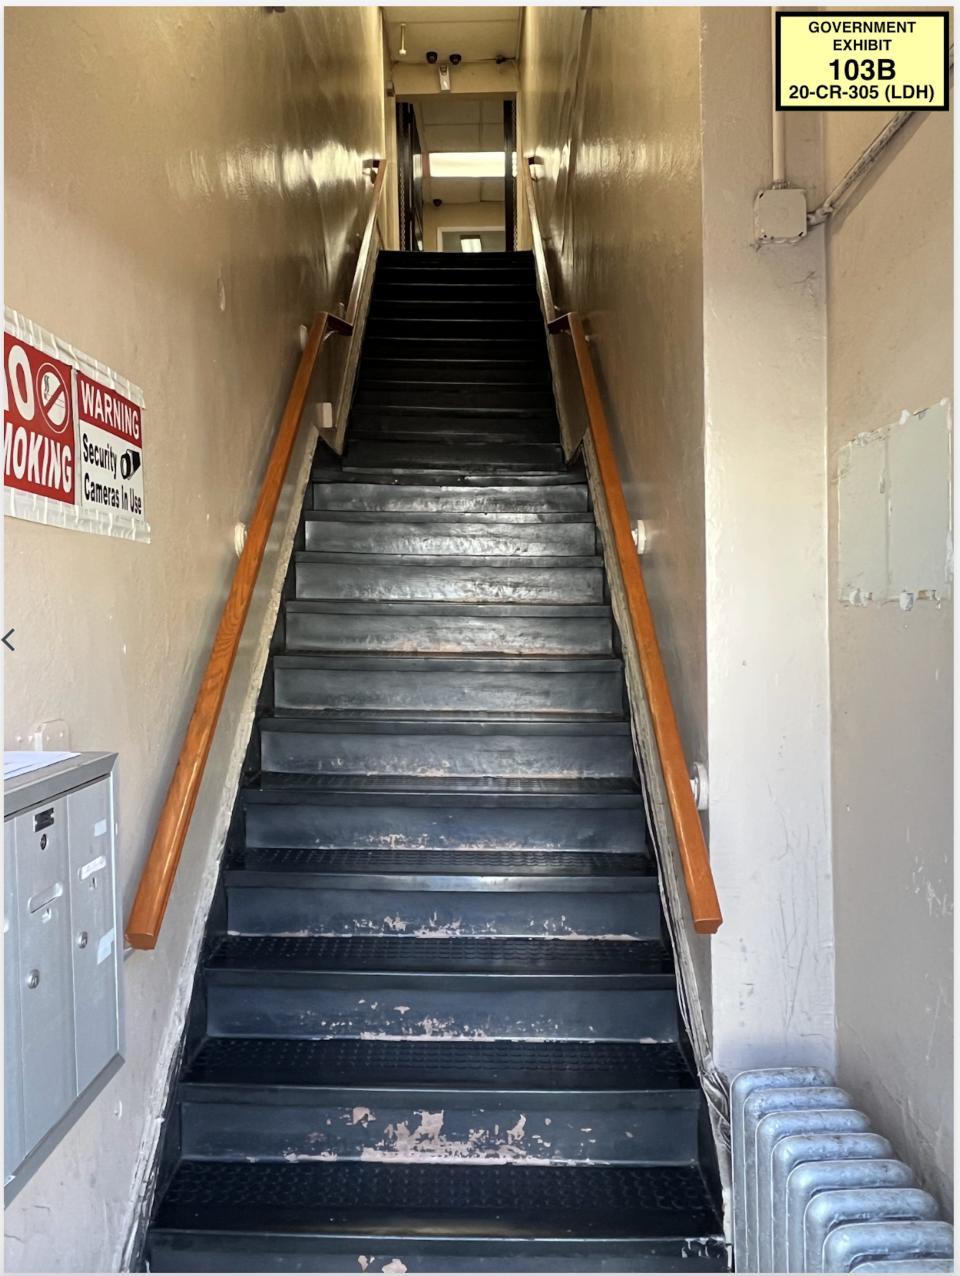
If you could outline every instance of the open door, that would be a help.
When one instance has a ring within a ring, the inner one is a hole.
[[[423,251],[423,196],[422,179],[423,169],[422,152],[413,103],[402,102],[397,105],[398,165],[400,224],[400,248],[404,251]]]
[[[504,222],[506,251],[516,250],[517,196],[516,157],[516,103],[511,99],[505,99],[503,105],[504,141]]]

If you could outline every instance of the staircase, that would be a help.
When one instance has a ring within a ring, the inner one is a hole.
[[[563,462],[532,262],[528,254],[380,254],[344,459],[319,460],[307,496],[240,797],[197,976],[182,1065],[166,1125],[146,1260],[153,1272],[716,1271],[725,1268],[712,1140],[681,1024],[626,710],[623,668],[583,469]]]

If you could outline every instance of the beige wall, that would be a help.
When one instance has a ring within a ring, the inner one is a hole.
[[[654,538],[644,568],[689,756],[706,757],[706,715],[703,466],[702,273],[700,193],[699,10],[690,7],[595,10],[581,101],[574,101],[583,11],[578,8],[533,7],[526,9],[521,59],[520,124],[524,156],[538,155],[547,170],[535,187],[558,305],[583,311],[607,397],[630,511],[646,520]],[[584,120],[574,179],[568,182],[570,124],[579,109]],[[643,49],[645,74],[637,74],[637,49]]]
[[[907,125],[826,230],[828,269],[830,530],[831,544],[830,635],[837,952],[837,1021],[840,1079],[949,1209],[952,1179],[953,1026],[952,603],[920,599],[909,612],[890,602],[853,606],[838,599],[836,474],[839,450],[851,439],[953,396],[952,115],[929,112]],[[831,188],[889,117],[882,113],[824,114],[825,178]]]
[[[128,376],[145,391],[145,493],[154,540],[147,546],[7,519],[5,524],[6,624],[17,628],[17,653],[6,666],[6,742],[13,747],[39,722],[62,718],[69,724],[72,748],[119,751],[120,877],[126,906],[132,897],[235,559],[232,527],[247,519],[298,352],[297,326],[346,295],[370,189],[360,162],[384,154],[381,22],[375,7],[294,9],[275,15],[251,8],[12,8],[5,13],[6,147],[6,303]],[[126,960],[127,1064],[6,1213],[8,1269],[115,1271],[130,1222],[138,1174],[153,1137],[178,1014],[186,994],[183,971],[223,812],[215,785],[208,804],[210,842],[186,855],[157,951]]]

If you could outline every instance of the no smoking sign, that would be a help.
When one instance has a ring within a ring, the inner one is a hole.
[[[36,378],[37,395],[42,419],[55,434],[64,434],[70,423],[70,388],[61,371],[48,361],[39,368]]]

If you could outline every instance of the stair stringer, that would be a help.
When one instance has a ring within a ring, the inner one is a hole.
[[[678,998],[681,1016],[691,1044],[701,1085],[706,1096],[723,1194],[725,1234],[730,1242],[731,1153],[728,1086],[714,1063],[709,1031],[704,1016],[700,973],[693,949],[694,926],[680,863],[675,832],[627,602],[610,519],[592,439],[587,432],[581,444],[592,502],[601,539],[613,614],[621,640],[634,750],[641,773],[644,804],[658,869],[658,880],[664,917],[676,961]]]

